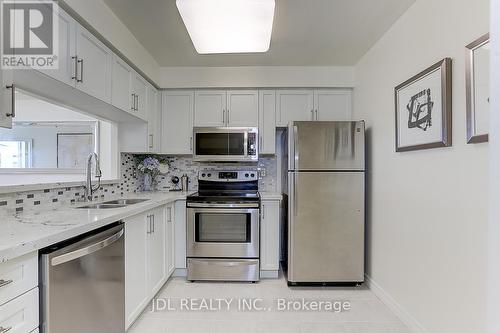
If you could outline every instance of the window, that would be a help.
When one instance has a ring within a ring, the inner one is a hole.
[[[0,141],[0,168],[32,168],[32,140],[12,140],[10,141]]]

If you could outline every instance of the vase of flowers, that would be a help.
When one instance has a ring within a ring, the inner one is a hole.
[[[144,178],[143,177],[144,184],[143,191],[155,191],[157,183],[156,179],[160,172],[160,167],[161,163],[157,158],[150,156],[146,156],[142,157],[139,157],[139,163],[137,169],[143,174]]]

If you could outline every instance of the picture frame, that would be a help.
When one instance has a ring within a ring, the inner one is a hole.
[[[85,170],[85,161],[89,154],[95,151],[94,133],[57,133],[57,168],[68,169],[76,169]]]
[[[395,140],[396,152],[403,152],[452,146],[452,58],[445,58],[395,87],[395,107],[396,135]]]
[[[489,122],[489,98],[490,94],[489,87],[489,73],[490,69],[489,62],[489,43],[490,39],[489,32],[466,46],[466,112],[467,134],[467,143],[472,144],[488,142]]]

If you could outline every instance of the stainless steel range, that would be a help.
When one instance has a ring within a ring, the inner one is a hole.
[[[199,173],[199,192],[187,197],[187,277],[189,281],[202,280],[225,281],[258,281],[260,268],[259,255],[259,217],[260,198],[258,192],[258,176],[256,171],[216,171],[206,170]]]

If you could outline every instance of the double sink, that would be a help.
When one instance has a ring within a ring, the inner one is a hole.
[[[100,203],[91,204],[79,207],[76,208],[78,209],[108,209],[121,208],[140,203],[150,200],[148,199],[116,199],[118,200],[113,200]]]

